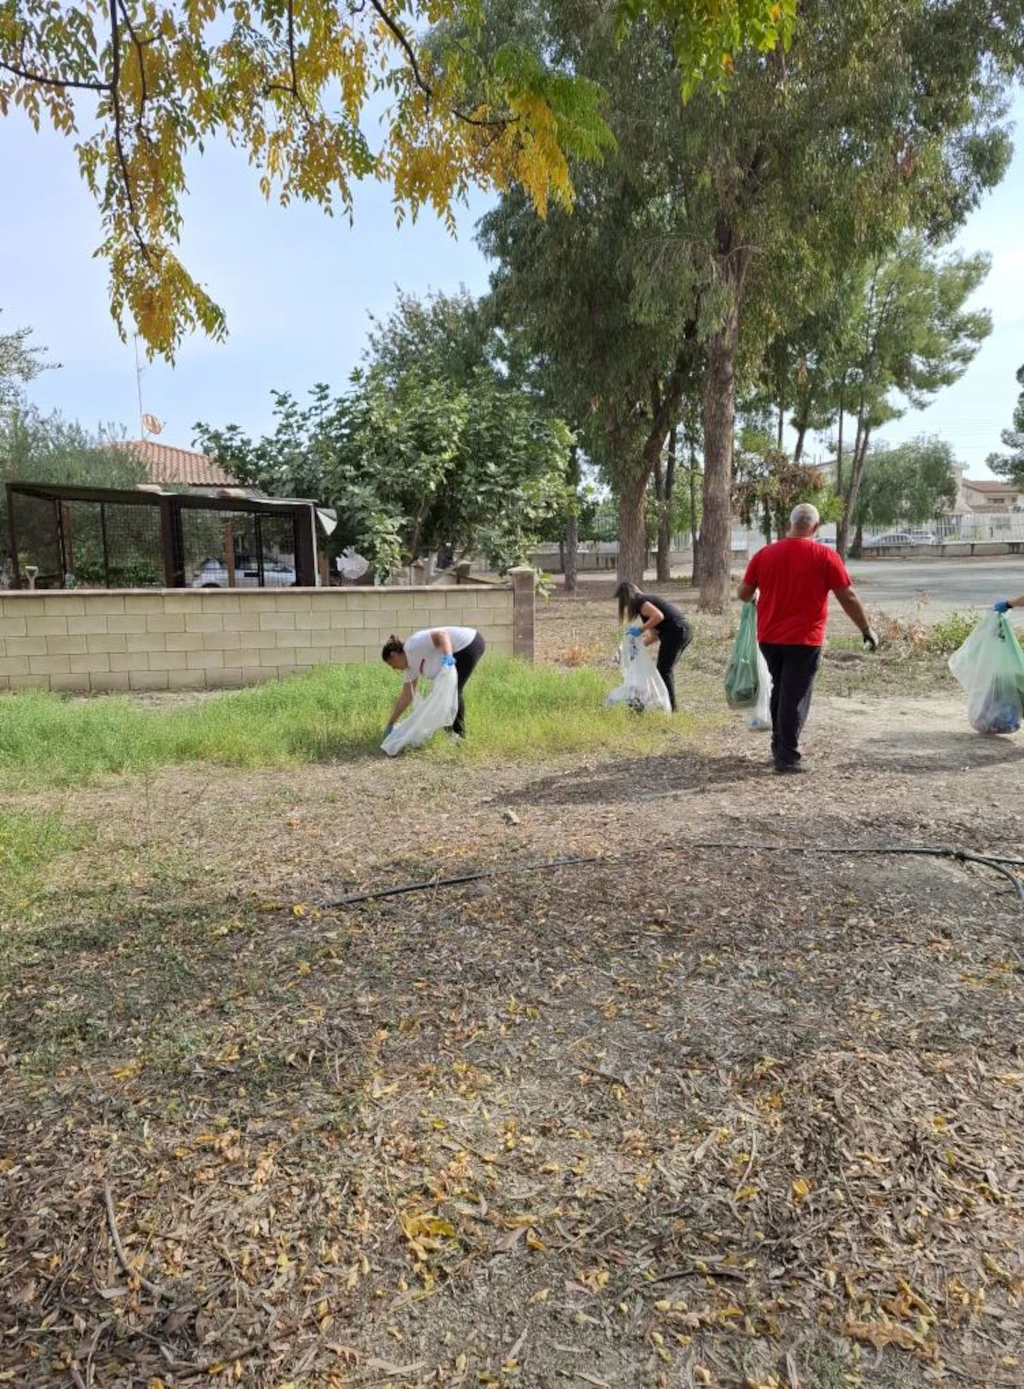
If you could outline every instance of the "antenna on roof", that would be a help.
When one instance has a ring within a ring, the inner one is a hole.
[[[141,383],[142,375],[146,368],[141,364],[139,354],[139,341],[137,333],[134,338],[137,395],[139,415],[142,437],[157,435],[161,432],[163,427],[162,423],[155,415],[144,413]]]

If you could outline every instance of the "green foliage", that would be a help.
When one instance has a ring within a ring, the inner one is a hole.
[[[724,89],[735,71],[734,53],[747,46],[760,54],[767,53],[780,43],[788,49],[792,37],[797,11],[797,0],[781,0],[768,4],[761,0],[671,0],[620,0],[619,10],[621,19],[635,20],[642,16],[668,29],[679,70],[683,97],[690,98],[702,80],[714,90]]]
[[[311,496],[338,509],[339,523],[332,547],[355,546],[383,577],[402,564],[445,546],[455,551],[479,549],[500,573],[525,559],[546,520],[563,515],[572,501],[566,478],[572,437],[566,427],[503,370],[500,338],[469,295],[434,295],[423,301],[402,294],[392,315],[371,331],[366,370],[354,372],[347,392],[333,399],[326,385],[315,386],[305,408],[284,392],[275,396],[276,430],[255,443],[234,426],[222,430],[196,425],[200,443],[237,477],[274,493]]]
[[[28,345],[32,330],[24,327],[7,334],[0,333],[0,419],[18,404],[20,390],[42,372],[57,366],[43,361],[46,351],[45,347]]]
[[[1007,454],[992,454],[987,460],[987,464],[996,474],[1004,477],[1024,489],[1024,389],[1022,389],[1018,397],[1013,417],[1013,427],[1002,432],[1002,440],[1004,447],[1011,451]],[[1016,379],[1019,385],[1024,388],[1024,365],[1017,370]]]
[[[939,619],[928,628],[925,644],[927,649],[935,654],[948,655],[959,649],[971,634],[979,621],[979,615],[971,612],[955,612]]]
[[[873,429],[901,415],[907,407],[924,408],[938,391],[960,380],[992,328],[989,310],[973,310],[965,307],[987,276],[991,262],[989,255],[937,255],[920,236],[904,239],[896,253],[877,263],[867,278],[857,317],[858,350],[849,365],[853,398],[859,400],[864,429]]]
[[[835,519],[836,499],[822,470],[797,464],[784,452],[774,447],[768,439],[749,428],[741,434],[736,462],[736,478],[734,486],[734,505],[745,526],[759,525],[767,540],[784,535],[788,529],[790,512],[798,504],[806,501],[816,506],[823,520]]]
[[[855,513],[856,525],[879,528],[923,522],[934,518],[948,508],[956,499],[957,489],[953,452],[950,445],[936,438],[921,437],[904,445],[869,452],[866,458],[864,473]]]
[[[194,762],[244,767],[291,766],[380,754],[381,728],[397,692],[394,673],[379,664],[320,668],[307,675],[174,708],[157,709],[119,698],[71,701],[37,690],[4,696],[0,725],[0,786],[10,789],[78,785],[105,774],[145,774],[159,767]],[[686,731],[686,720],[638,719],[621,709],[604,710],[602,701],[614,682],[613,673],[587,669],[568,671],[486,656],[467,690],[470,737],[456,748],[444,739],[411,756],[418,759],[535,760],[561,753],[613,750],[641,753],[660,749],[672,732]],[[4,853],[22,855],[22,850],[5,848],[4,833],[19,841],[0,819],[0,868]]]

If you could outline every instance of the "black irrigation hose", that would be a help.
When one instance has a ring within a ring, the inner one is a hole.
[[[325,911],[342,908],[364,902],[424,891],[429,891],[497,877],[500,873],[507,872],[508,868],[498,868],[473,871],[468,873],[351,894],[325,905]],[[572,856],[517,866],[520,872],[542,872],[575,865],[588,865],[608,861],[608,856],[604,854],[586,856]]]
[[[1021,906],[1024,910],[1024,882],[1006,864],[1024,868],[1024,860],[1013,858],[978,854],[968,850],[945,847],[892,846],[884,847],[837,847],[796,844],[758,844],[714,842],[688,844],[688,848],[732,851],[814,853],[843,856],[860,855],[893,856],[898,855],[943,858],[963,863],[979,863],[1002,875],[1013,885]]]
[[[815,853],[830,855],[920,856],[950,859],[962,863],[974,862],[990,868],[1010,881],[1024,910],[1024,883],[1007,865],[1024,868],[1024,859],[978,854],[968,850],[945,847],[894,846],[878,847],[837,847],[800,844],[755,844],[728,842],[695,842],[661,845],[662,851],[713,850],[717,851]],[[350,894],[324,906],[325,910],[339,909],[365,902],[455,886],[496,877],[509,870],[504,867],[472,871],[467,873]],[[517,866],[519,872],[536,872],[553,871],[563,867],[592,865],[611,861],[609,855],[601,853],[587,856],[569,856]]]

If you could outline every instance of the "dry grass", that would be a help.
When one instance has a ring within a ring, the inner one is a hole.
[[[20,878],[0,899],[0,1373],[18,1387],[242,1384],[257,1389],[451,1385],[880,1389],[1024,1385],[1024,1074],[1020,914],[1005,884],[980,868],[800,854],[796,845],[949,841],[980,850],[1024,839],[1016,744],[973,738],[934,701],[900,726],[905,701],[863,695],[824,706],[815,713],[817,746],[831,748],[831,770],[797,787],[764,774],[762,744],[736,720],[668,757],[558,757],[543,765],[350,764],[259,772],[182,766],[75,792],[24,795],[3,845]],[[496,869],[493,880],[334,911],[325,904],[361,884],[411,881],[471,866]],[[693,660],[687,697],[720,698],[708,651],[721,632]],[[559,853],[604,853],[600,864],[538,875],[523,866]],[[697,843],[764,840],[794,845],[781,855],[698,849]]]

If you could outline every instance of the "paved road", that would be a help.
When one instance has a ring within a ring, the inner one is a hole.
[[[851,562],[849,567],[857,588],[870,608],[903,615],[920,607],[923,619],[973,607],[990,606],[997,598],[1024,594],[1024,556],[1002,558],[947,560],[886,560]]]

